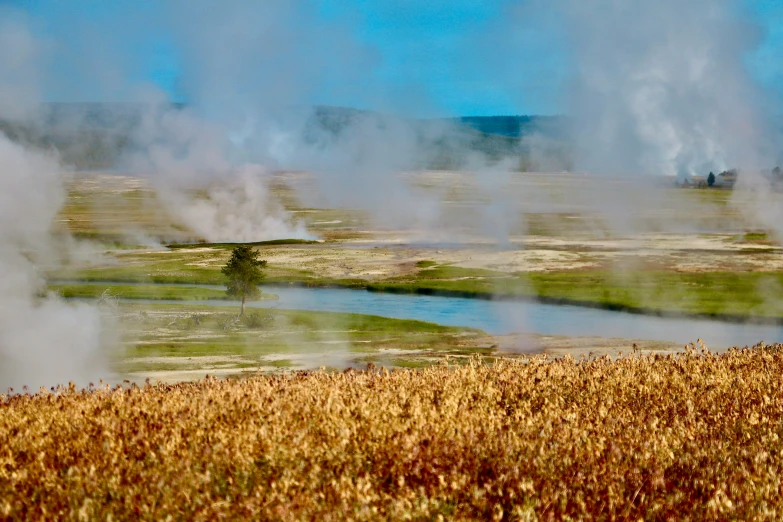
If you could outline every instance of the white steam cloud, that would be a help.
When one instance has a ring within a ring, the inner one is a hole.
[[[160,199],[169,211],[203,239],[212,242],[252,242],[286,238],[309,238],[303,225],[294,221],[274,200],[269,192],[269,170],[259,164],[249,163],[235,165],[231,160],[231,146],[224,128],[201,120],[191,110],[171,108],[158,102],[147,107],[134,138],[137,148],[126,160],[133,170],[148,174],[156,188]]]
[[[11,142],[4,134],[0,133],[0,390],[28,385],[34,390],[37,386],[50,386],[72,382],[85,386],[90,380],[109,377],[102,351],[103,332],[101,312],[93,306],[67,303],[55,296],[41,297],[43,282],[37,267],[55,265],[63,255],[62,248],[69,241],[54,243],[52,237],[52,224],[66,197],[62,173],[56,158]],[[37,104],[37,72],[32,66],[41,50],[28,31],[25,18],[17,12],[0,8],[0,115],[10,119],[26,116]]]
[[[0,388],[49,386],[74,382],[85,386],[89,380],[108,377],[102,349],[102,318],[98,309],[90,305],[66,303],[55,296],[38,297],[44,283],[35,267],[59,256],[51,247],[51,229],[53,221],[65,199],[61,173],[56,160],[22,148],[0,134],[0,274]]]
[[[746,60],[760,43],[760,31],[747,14],[738,0],[700,0],[685,2],[666,0],[623,2],[616,0],[590,2],[563,0],[556,3],[565,21],[565,33],[575,66],[569,114],[574,120],[579,166],[597,174],[692,176],[737,166],[750,170],[759,168],[764,162],[766,128],[762,116],[764,94],[755,83],[747,69]]]
[[[170,2],[158,13],[172,38],[181,62],[181,82],[188,97],[188,109],[154,109],[146,117],[136,141],[142,145],[134,163],[147,162],[149,175],[156,184],[168,209],[194,231],[210,241],[257,241],[285,238],[310,238],[303,226],[272,201],[269,191],[269,172],[283,161],[290,163],[298,142],[293,136],[300,131],[306,114],[292,109],[332,85],[343,84],[371,58],[354,44],[350,30],[341,22],[324,22],[317,4],[308,0],[259,2],[241,0],[228,3],[211,0],[177,1]],[[192,199],[193,191],[200,191],[204,197]]]
[[[226,172],[225,181],[215,183],[207,188],[205,198],[191,197],[178,191],[161,190],[159,194],[168,207],[176,212],[179,218],[201,237],[211,242],[227,241],[234,242],[253,242],[287,238],[306,239],[310,237],[302,223],[292,224],[290,220],[271,198],[265,182],[265,171],[260,165],[245,165]]]

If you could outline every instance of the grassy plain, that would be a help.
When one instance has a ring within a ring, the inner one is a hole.
[[[79,391],[68,389],[0,400],[0,513],[7,519],[115,519],[438,520],[780,520],[783,516],[783,438],[779,437],[783,423],[783,347],[777,345],[716,355],[695,349],[679,356],[632,356],[620,359],[499,361],[489,366],[476,361],[450,369],[445,364],[419,371],[307,372],[239,380],[207,380],[196,383]]]
[[[156,242],[160,238],[165,238],[169,241],[191,241],[198,239],[164,209],[152,188],[145,181],[137,178],[123,176],[80,174],[68,183],[68,196],[60,216],[60,224],[68,229],[76,238],[95,242],[117,248],[137,247]]]
[[[491,241],[443,247],[411,244],[408,232],[376,228],[367,213],[351,209],[334,209],[303,206],[302,197],[308,186],[306,175],[283,174],[272,177],[271,190],[285,209],[304,222],[311,233],[326,240],[318,244],[299,240],[261,243],[257,245],[269,263],[267,282],[275,284],[331,285],[397,292],[446,293],[476,297],[521,297],[633,311],[731,318],[783,319],[783,307],[776,304],[777,289],[783,288],[783,253],[774,235],[747,215],[752,203],[734,191],[659,189],[652,193],[656,204],[649,204],[650,192],[622,183],[603,184],[585,177],[555,175],[520,175],[512,180],[511,188],[527,209],[510,229],[509,243],[501,249]],[[151,189],[138,179],[106,176],[75,180],[60,222],[79,236],[101,241],[109,247],[107,262],[87,267],[77,264],[49,276],[56,279],[167,284],[178,283],[222,284],[223,278],[219,271],[232,245],[177,244],[189,234],[166,214]],[[442,211],[457,224],[461,215],[476,217],[473,207],[490,201],[468,173],[426,172],[411,176],[412,186],[438,194],[448,187]],[[619,202],[624,198],[607,198],[606,191],[625,196],[633,223],[618,223],[612,212],[628,212],[628,208],[601,210],[588,202],[603,199]],[[126,250],[140,236],[170,243],[170,248]]]
[[[503,245],[487,237],[482,207],[491,204],[493,195],[483,190],[479,179],[470,173],[426,172],[408,175],[416,190],[442,198],[436,229],[397,229],[380,226],[365,211],[317,207],[305,202],[309,183],[305,174],[283,174],[272,176],[270,187],[278,202],[322,242],[280,241],[256,244],[268,264],[266,283],[361,288],[379,291],[532,299],[651,314],[686,315],[726,319],[783,322],[783,309],[777,297],[783,287],[783,252],[773,231],[762,226],[752,217],[753,200],[744,201],[741,193],[724,190],[683,190],[668,188],[650,190],[619,182],[608,183],[582,176],[521,174],[510,178],[509,195],[522,211],[508,219],[508,239]],[[79,236],[105,245],[105,257],[90,264],[74,262],[65,269],[46,274],[51,279],[171,285],[176,283],[223,284],[221,269],[232,245],[189,243],[193,236],[166,213],[149,187],[134,178],[88,176],[75,180],[60,222]],[[125,296],[174,296],[175,289],[140,289],[122,289]],[[181,296],[215,296],[217,290],[183,290]],[[96,290],[63,288],[67,295],[84,296]],[[420,242],[430,236],[440,238],[444,244]],[[141,247],[144,242],[162,242],[170,246]]]

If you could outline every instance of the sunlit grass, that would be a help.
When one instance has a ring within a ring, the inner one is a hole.
[[[124,299],[169,300],[188,300],[227,299],[226,292],[222,290],[207,288],[180,286],[150,285],[113,285],[91,284],[87,285],[49,284],[48,289],[66,298],[89,298],[110,297]],[[266,293],[263,298],[269,299],[275,296]]]

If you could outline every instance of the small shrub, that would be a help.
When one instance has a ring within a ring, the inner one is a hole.
[[[185,317],[179,317],[174,320],[173,324],[180,328],[184,330],[191,330],[197,328],[201,325],[202,319],[201,315],[193,313]]]
[[[217,318],[217,323],[218,327],[224,330],[229,330],[235,327],[238,322],[238,316],[231,314],[226,314],[224,315],[219,315]]]
[[[242,317],[243,324],[248,328],[262,328],[270,324],[275,319],[270,311],[253,311]]]

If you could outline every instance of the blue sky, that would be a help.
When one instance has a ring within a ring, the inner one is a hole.
[[[404,106],[421,115],[551,114],[561,112],[560,88],[568,73],[567,59],[544,28],[537,32],[533,23],[524,30],[517,30],[509,21],[510,8],[524,2],[504,0],[302,0],[318,7],[316,17],[343,24],[354,44],[373,57],[371,66],[360,67],[351,81],[360,86],[308,91],[305,103],[324,103],[403,111]],[[148,0],[0,0],[0,5],[11,5],[26,10],[35,33],[46,43],[49,54],[45,91],[47,99],[65,101],[118,101],[132,96],[135,86],[150,81],[180,101],[188,101],[182,78],[184,62],[175,39],[161,13],[169,2]],[[747,59],[758,80],[774,87],[783,80],[783,0],[747,0],[748,9],[761,21],[765,41],[757,53]],[[522,17],[513,21],[524,26],[527,21]]]

